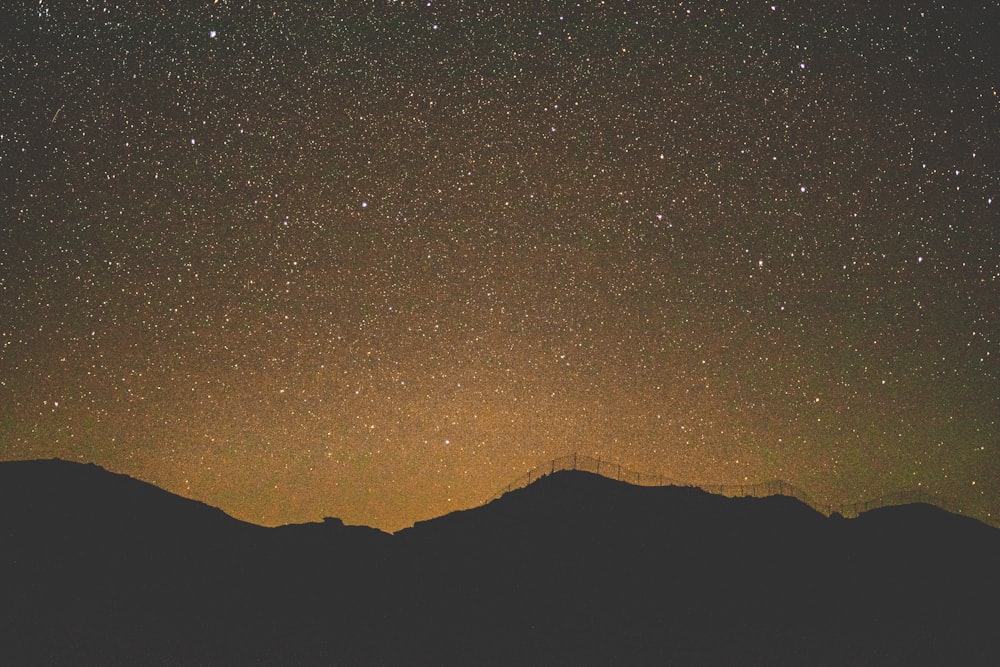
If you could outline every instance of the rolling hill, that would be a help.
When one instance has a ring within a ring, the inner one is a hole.
[[[330,519],[320,523],[266,528],[238,521],[215,509],[97,467],[55,460],[0,463],[0,656],[2,664],[124,665],[537,664],[787,664],[834,665],[997,664],[1000,614],[1000,530],[928,505],[915,504],[868,511],[853,519],[826,517],[791,497],[727,498],[688,487],[638,487],[581,471],[559,471],[481,507],[422,522],[392,535]]]

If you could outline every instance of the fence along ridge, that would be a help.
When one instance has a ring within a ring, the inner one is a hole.
[[[565,470],[576,470],[594,473],[609,478],[639,486],[675,486],[699,488],[707,492],[730,497],[766,497],[778,495],[795,498],[824,515],[840,514],[851,519],[863,512],[883,507],[917,503],[929,504],[953,513],[962,514],[959,510],[923,489],[906,489],[888,493],[864,501],[836,503],[819,503],[803,490],[790,482],[778,479],[763,482],[738,484],[695,483],[682,481],[657,473],[638,472],[616,463],[598,458],[575,453],[555,458],[544,464],[537,466],[514,480],[495,495],[496,499],[509,492],[525,487],[544,476]]]

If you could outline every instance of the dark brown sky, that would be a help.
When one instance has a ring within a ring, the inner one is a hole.
[[[390,529],[483,501],[526,469],[575,450],[692,482],[786,479],[824,500],[853,500],[918,486],[993,524],[1000,515],[1000,150],[998,11],[923,2],[580,2],[162,3],[20,2],[0,34],[0,458],[59,457],[100,463],[263,524],[337,517]]]

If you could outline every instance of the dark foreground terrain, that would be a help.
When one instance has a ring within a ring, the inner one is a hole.
[[[95,466],[56,461],[0,462],[0,665],[424,665],[456,664],[858,665],[1000,665],[1000,530],[923,504],[872,510],[855,519],[827,518],[789,497],[729,499],[689,488],[632,486],[579,471],[558,472],[481,508],[440,517],[393,535],[336,521],[270,529],[239,522],[220,511]]]

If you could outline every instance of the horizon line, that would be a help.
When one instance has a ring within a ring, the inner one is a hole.
[[[986,522],[982,519],[967,514],[961,509],[937,495],[921,487],[898,490],[860,501],[832,503],[820,503],[800,487],[782,479],[734,484],[684,481],[658,473],[637,471],[617,463],[599,458],[575,453],[556,457],[543,464],[538,465],[516,478],[488,499],[487,504],[510,492],[523,488],[543,477],[561,471],[580,471],[599,475],[606,478],[638,486],[659,487],[671,486],[697,488],[714,494],[732,498],[745,497],[763,498],[777,495],[795,498],[821,514],[828,516],[835,514],[848,518],[854,518],[867,511],[884,507],[921,503],[931,505],[948,512]]]

